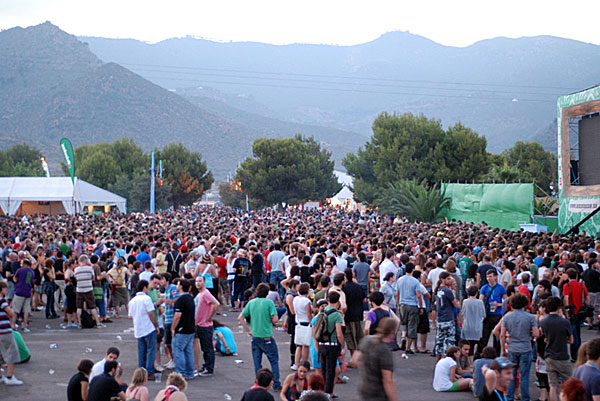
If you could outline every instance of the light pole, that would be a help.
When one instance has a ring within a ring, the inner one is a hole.
[[[151,164],[150,173],[151,177],[150,198],[150,213],[153,214],[155,213],[155,161],[154,152],[152,152],[151,157]]]

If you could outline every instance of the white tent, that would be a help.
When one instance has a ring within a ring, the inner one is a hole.
[[[0,177],[0,211],[7,215],[38,213],[53,214],[67,213],[71,215],[83,211],[84,207],[90,205],[115,205],[121,212],[126,213],[126,199],[120,196],[76,178],[74,185],[69,177]]]

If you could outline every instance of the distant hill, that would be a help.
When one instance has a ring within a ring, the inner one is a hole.
[[[24,29],[15,28],[0,32],[0,140],[2,144],[8,146],[17,143],[26,142],[41,149],[56,167],[60,161],[59,138],[69,137],[75,145],[114,140],[124,136],[131,137],[147,151],[171,142],[181,142],[191,149],[200,151],[217,178],[221,178],[234,169],[238,162],[251,153],[253,139],[264,136],[275,137],[292,135],[297,132],[313,136],[333,152],[338,162],[346,152],[354,151],[364,139],[358,135],[338,130],[289,124],[240,111],[228,105],[223,111],[217,101],[207,98],[190,100],[157,85],[115,63],[104,63],[95,56],[84,43],[48,22],[40,25]],[[259,123],[252,123],[255,118]]]
[[[429,117],[438,118],[447,126],[459,121],[487,137],[490,150],[496,152],[510,146],[517,140],[530,140],[556,116],[556,100],[558,96],[599,83],[600,46],[556,37],[542,36],[516,39],[500,38],[484,40],[463,48],[443,46],[423,37],[405,32],[391,32],[369,43],[351,46],[297,44],[281,46],[249,42],[220,43],[190,37],[166,40],[153,45],[129,39],[82,38],[102,60],[117,62],[165,88],[208,87],[230,95],[222,100],[234,107],[276,118],[302,123],[334,127],[355,132],[368,138],[373,119],[382,111],[424,113]]]

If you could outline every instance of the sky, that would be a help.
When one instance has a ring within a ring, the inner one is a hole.
[[[368,42],[389,31],[408,31],[448,46],[467,46],[481,40],[502,36],[514,38],[525,36],[550,35],[568,38],[600,45],[600,31],[596,19],[600,11],[600,1],[512,0],[495,1],[481,0],[406,1],[370,0],[101,0],[0,0],[0,30],[18,26],[24,27],[50,21],[69,33],[79,36],[95,36],[113,38],[132,38],[152,43],[174,37],[194,36],[217,41],[253,41],[276,44],[307,43],[349,45]]]

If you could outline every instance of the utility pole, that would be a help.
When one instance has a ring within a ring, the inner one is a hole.
[[[150,172],[151,178],[150,199],[150,213],[153,214],[155,213],[155,161],[154,152],[152,152],[151,157],[151,165]]]

